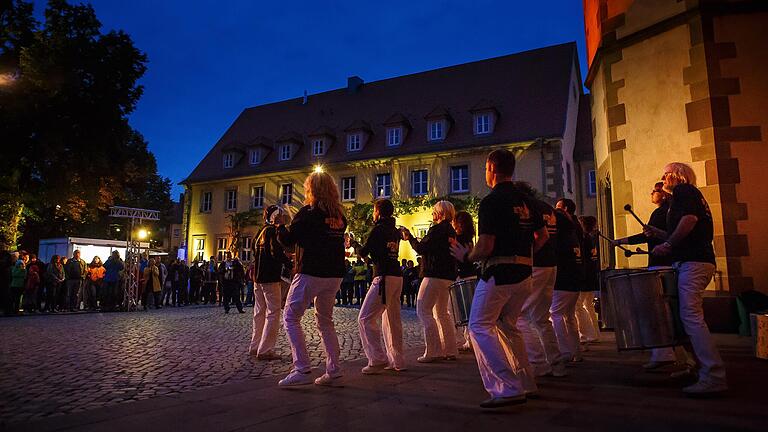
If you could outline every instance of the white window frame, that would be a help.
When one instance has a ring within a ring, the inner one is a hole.
[[[346,177],[342,177],[341,181],[342,189],[342,201],[349,202],[356,200],[356,176],[348,176]]]
[[[193,237],[194,244],[195,248],[195,259],[201,261],[205,260],[205,237]]]
[[[259,209],[263,208],[264,204],[265,194],[265,187],[263,184],[251,186],[251,209]],[[256,193],[257,190],[261,192],[258,196]]]
[[[421,169],[415,169],[411,171],[411,177],[410,181],[411,185],[411,196],[415,197],[427,195],[429,190],[429,176],[428,171],[425,167]],[[417,179],[417,174],[421,178]],[[416,189],[418,184],[418,190]],[[421,177],[423,174],[423,178]]]
[[[228,237],[217,237],[217,245],[216,256],[218,262],[224,261],[226,257],[226,253],[229,252],[228,245]]]
[[[588,196],[593,197],[597,195],[597,185],[596,170],[588,170],[587,175],[587,192]]]
[[[243,236],[241,239],[241,244],[240,257],[241,261],[246,262],[250,262],[253,257],[253,247],[252,249],[253,238],[250,236]]]
[[[491,133],[492,129],[492,117],[491,113],[486,112],[484,113],[479,113],[475,115],[475,135],[486,135]]]
[[[392,192],[392,180],[391,173],[377,173],[375,179],[375,183],[374,198],[391,198]],[[390,191],[387,194],[387,188]]]
[[[292,153],[292,144],[288,143],[286,144],[281,144],[279,148],[279,157],[280,161],[286,161],[291,159]]]
[[[284,183],[280,185],[280,201],[282,205],[291,205],[293,202],[293,183]]]
[[[325,140],[321,138],[313,140],[312,145],[312,155],[316,157],[325,155]]]
[[[445,139],[445,120],[436,120],[428,122],[428,141],[441,141]]]
[[[228,152],[223,154],[223,167],[226,169],[230,169],[234,167],[234,153],[230,152]]]
[[[199,213],[210,213],[212,209],[212,195],[213,195],[212,191],[205,191],[201,193]]]
[[[393,147],[400,146],[402,143],[403,127],[391,127],[387,129],[387,147]]]
[[[362,148],[362,133],[352,133],[347,136],[347,149],[349,152],[360,151]]]
[[[225,194],[225,211],[230,212],[237,212],[237,189],[233,188],[234,189],[226,189]]]
[[[249,161],[250,165],[257,165],[261,163],[261,148],[252,148],[254,149],[250,149],[249,156]]]
[[[454,165],[450,166],[450,172],[449,176],[450,186],[450,190],[452,194],[465,194],[470,192],[471,185],[470,180],[470,171],[469,164],[463,164],[459,165]],[[466,181],[467,186],[466,189],[461,188],[462,181],[465,177],[459,177],[458,180],[459,188],[454,188],[455,180],[454,173],[462,169],[466,169]]]

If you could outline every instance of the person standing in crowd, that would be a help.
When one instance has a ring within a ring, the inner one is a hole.
[[[536,376],[549,376],[562,377],[567,375],[565,368],[566,358],[560,352],[552,323],[550,319],[550,311],[557,272],[557,225],[555,211],[549,204],[536,198],[536,194],[530,184],[523,182],[515,182],[515,187],[527,200],[527,204],[534,208],[541,218],[547,229],[548,239],[533,256],[533,263],[531,281],[531,292],[522,307],[520,316],[517,323],[525,344],[527,356]]]
[[[356,261],[353,267],[355,272],[354,281],[355,298],[356,298],[355,304],[360,305],[365,296],[367,287],[366,283],[367,267],[365,263],[362,258],[358,256]]]
[[[194,305],[199,305],[201,294],[201,290],[204,278],[204,272],[202,268],[200,263],[195,259],[190,267],[190,302],[196,304]]]
[[[400,371],[405,370],[405,362],[403,354],[402,325],[400,314],[400,298],[402,287],[402,274],[398,261],[399,244],[402,236],[395,225],[394,206],[389,199],[378,199],[374,202],[373,215],[374,225],[363,246],[351,239],[350,244],[354,248],[357,255],[361,257],[370,257],[373,264],[372,282],[361,307],[358,320],[361,342],[369,364],[362,369],[362,374],[379,374],[385,369]],[[382,347],[382,334],[386,345]]]
[[[220,284],[223,297],[222,302],[226,313],[228,314],[230,309],[230,302],[234,303],[239,313],[245,313],[239,295],[239,290],[244,281],[245,275],[245,270],[239,260],[232,258],[232,253],[228,251],[225,256],[225,260],[219,264],[218,272],[220,279]]]
[[[119,283],[120,279],[120,274],[124,268],[124,264],[120,256],[120,252],[114,249],[104,265],[105,272],[104,277],[104,290],[105,294],[104,299],[104,305],[102,306],[102,310],[111,311],[118,307],[117,302],[121,288]]]
[[[467,211],[458,211],[453,219],[452,225],[457,234],[456,242],[469,249],[474,248],[475,229],[472,217]],[[477,280],[477,269],[473,262],[459,262],[457,266],[458,277],[457,280]],[[456,330],[458,350],[462,352],[471,352],[472,348],[467,327],[462,326]]]
[[[53,255],[47,267],[44,279],[47,287],[46,292],[45,308],[47,312],[51,312],[54,313],[59,311],[59,297],[61,286],[65,282],[66,278],[63,266],[61,263],[59,255]]]
[[[65,271],[67,275],[67,308],[71,311],[75,311],[79,310],[80,302],[82,295],[82,291],[84,287],[84,282],[87,275],[87,266],[84,260],[80,259],[80,250],[75,250],[72,257],[67,263],[65,267]]]
[[[178,277],[177,265],[178,259],[173,259],[170,263],[167,269],[168,275],[166,278],[166,282],[162,286],[161,294],[161,298],[163,305],[167,307],[171,305],[172,299],[172,293],[174,292],[174,288],[177,283]]]
[[[452,257],[450,247],[456,238],[456,232],[451,224],[455,214],[453,204],[447,201],[440,201],[433,206],[432,215],[434,224],[420,241],[413,237],[407,228],[402,228],[403,239],[410,242],[412,248],[423,257],[422,280],[417,299],[417,315],[424,328],[425,350],[424,354],[416,359],[419,363],[428,363],[442,359],[455,360],[458,353],[456,342],[456,329],[449,312],[449,285],[455,281],[457,274],[456,260]]]
[[[531,291],[532,251],[537,252],[548,239],[547,229],[540,215],[526,203],[525,197],[516,190],[512,181],[515,167],[514,153],[500,148],[490,153],[486,163],[486,182],[492,190],[481,202],[479,208],[479,238],[476,246],[471,250],[457,243],[452,246],[452,254],[463,262],[484,261],[481,279],[477,285],[470,314],[470,333],[480,372],[485,388],[491,397],[479,405],[484,408],[493,408],[526,402],[526,395],[537,391],[532,369],[529,365],[522,336],[517,328],[517,323],[520,312]]]
[[[203,290],[205,294],[205,299],[203,303],[216,304],[217,300],[218,282],[219,278],[217,272],[218,266],[216,262],[215,256],[211,256],[206,268],[206,282],[204,283]]]
[[[160,296],[161,292],[160,277],[160,270],[156,263],[155,258],[150,258],[143,272],[144,288],[142,301],[143,309],[147,311],[149,302],[148,304],[150,294],[152,295],[155,309],[162,309]]]
[[[401,304],[409,307],[413,307],[415,303],[415,298],[413,286],[418,278],[418,273],[419,269],[415,267],[412,260],[407,260],[405,268],[403,272],[403,287]]]
[[[278,240],[287,248],[295,248],[295,274],[291,283],[285,308],[284,323],[288,339],[292,349],[293,367],[291,373],[279,382],[280,386],[306,385],[312,383],[310,375],[311,365],[301,324],[301,320],[310,302],[314,302],[316,321],[326,355],[326,372],[313,381],[317,385],[329,385],[342,376],[339,362],[340,348],[332,317],[335,296],[344,273],[344,234],[347,224],[339,196],[338,187],[330,174],[323,172],[312,172],[304,182],[305,206],[300,209],[290,226],[278,225]]]
[[[11,271],[10,288],[12,298],[11,303],[11,314],[15,315],[18,314],[21,306],[21,300],[24,293],[25,285],[27,274],[26,266],[23,260],[18,259]]]
[[[158,258],[157,261],[160,274],[161,298],[161,303],[163,300],[163,295],[167,289],[166,284],[168,278],[169,272],[167,267],[164,262],[163,258]]]
[[[189,268],[185,260],[179,260],[179,277],[180,279],[178,287],[178,291],[175,293],[178,306],[185,306],[189,305]],[[242,280],[244,284],[245,276],[245,268],[243,268],[243,276]]]
[[[712,215],[707,202],[696,186],[696,175],[691,167],[683,163],[675,162],[665,166],[662,179],[664,190],[671,194],[666,231],[650,226],[644,228],[645,234],[664,241],[659,245],[655,246],[651,253],[660,256],[671,256],[678,274],[678,288],[680,304],[680,317],[700,367],[696,383],[683,388],[683,392],[690,395],[705,395],[723,392],[728,388],[724,364],[704,319],[703,306],[703,293],[713,276],[716,269],[714,250],[712,245],[713,237],[713,224]]]
[[[349,260],[345,260],[345,271],[342,280],[341,285],[340,296],[342,305],[350,305],[353,303],[355,270]]]
[[[103,280],[105,276],[106,269],[104,268],[100,257],[95,256],[89,266],[88,271],[88,306],[90,310],[95,310],[97,306],[97,301],[101,301],[103,304]]]
[[[582,349],[586,352],[590,343],[599,342],[600,334],[598,319],[594,306],[595,293],[598,289],[599,265],[599,244],[597,236],[597,219],[593,216],[582,216],[577,219],[583,232],[582,243],[582,253],[585,279],[580,291],[576,307],[576,315]]]
[[[37,311],[42,311],[42,303],[45,297],[46,286],[44,279],[46,267],[45,263],[39,260],[36,254],[32,253],[29,256],[29,261],[27,264],[27,268],[28,274],[31,270],[37,273],[39,280],[37,288],[35,292],[35,298],[33,301],[31,308]]]
[[[571,199],[561,198],[556,204],[557,236],[557,271],[552,304],[550,311],[552,320],[560,351],[569,361],[576,362],[583,361],[580,350],[578,327],[575,312],[580,290],[585,282],[584,267],[582,255],[582,230],[575,216],[575,204]]]
[[[277,239],[277,225],[283,223],[283,209],[275,204],[265,208],[264,215],[265,224],[255,239],[255,248],[253,268],[254,294],[254,302],[252,336],[249,347],[249,353],[259,360],[278,360],[282,358],[274,352],[280,326],[282,297],[281,278],[283,267],[291,264],[283,247]]]
[[[37,308],[36,304],[37,300],[37,294],[40,288],[41,282],[41,276],[39,272],[39,266],[33,265],[35,261],[32,261],[27,267],[26,279],[24,284],[23,303],[23,308],[25,313],[37,313]]]

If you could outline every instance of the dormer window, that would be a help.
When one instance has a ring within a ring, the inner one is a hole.
[[[279,159],[282,161],[286,161],[291,159],[292,153],[292,147],[290,143],[286,143],[279,146]]]
[[[323,139],[314,139],[312,145],[312,155],[316,157],[325,155],[325,143]]]
[[[387,129],[387,146],[393,147],[401,145],[402,141],[402,127],[392,127]]]
[[[475,124],[474,130],[476,135],[490,134],[492,130],[492,117],[491,113],[479,113],[474,116]]]
[[[223,156],[223,166],[226,170],[227,169],[233,168],[234,164],[234,153],[228,152],[230,153],[225,153]]]
[[[348,135],[347,143],[347,147],[348,151],[360,151],[362,147],[361,144],[362,138],[360,133],[354,133]]]
[[[249,150],[249,161],[250,165],[256,165],[260,163],[262,158],[262,153],[261,148],[254,148]]]
[[[439,141],[445,138],[445,120],[436,120],[428,122],[428,139],[431,141]]]

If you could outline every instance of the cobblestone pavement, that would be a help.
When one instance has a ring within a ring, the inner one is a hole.
[[[31,316],[0,319],[0,422],[15,422],[85,410],[172,393],[177,393],[246,379],[286,373],[290,370],[290,348],[281,328],[276,352],[284,356],[284,360],[271,362],[257,361],[248,356],[247,348],[251,334],[251,308],[246,309],[247,314],[224,314],[223,309],[211,306],[191,306],[183,308],[167,308],[148,312]],[[358,308],[336,307],[334,317],[340,342],[342,360],[347,361],[364,357],[357,328]],[[311,308],[302,320],[314,366],[321,366],[323,351],[319,335],[314,325],[314,315]],[[403,309],[404,343],[408,347],[422,344],[420,327],[413,309]]]

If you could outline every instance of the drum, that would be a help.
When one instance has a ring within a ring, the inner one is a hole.
[[[615,336],[618,350],[637,350],[666,347],[681,345],[686,339],[679,316],[679,302],[677,288],[677,276],[675,270],[666,269],[653,271],[633,272],[607,277],[606,291],[610,305],[615,312],[614,321]]]
[[[606,329],[613,329],[615,320],[615,312],[612,307],[610,299],[610,295],[607,291],[607,279],[612,276],[625,275],[631,273],[643,272],[648,271],[646,268],[629,268],[627,269],[608,269],[600,271],[598,280],[599,286],[599,306],[598,311],[601,328]]]
[[[475,278],[457,281],[451,284],[449,288],[452,313],[456,327],[468,325],[472,302],[478,280]]]

